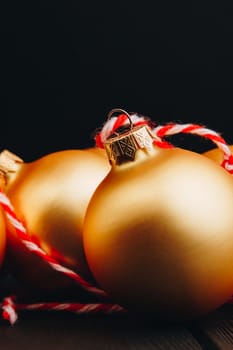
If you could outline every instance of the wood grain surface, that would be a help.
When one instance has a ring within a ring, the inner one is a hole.
[[[232,315],[233,309],[232,305],[227,305],[202,320],[193,322],[186,325],[159,325],[150,320],[145,320],[133,318],[126,315],[78,315],[61,311],[30,311],[20,313],[18,321],[12,326],[7,323],[2,321],[0,325],[0,348],[6,350],[25,350],[29,349],[38,350],[63,350],[86,349],[99,350],[123,350],[127,349],[132,350],[156,349],[163,350],[227,350],[233,349],[233,328]]]

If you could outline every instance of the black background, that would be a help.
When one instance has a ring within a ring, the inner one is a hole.
[[[215,2],[194,0],[184,1],[110,1],[106,2],[92,1],[35,1],[28,2],[2,2],[0,13],[1,33],[0,98],[1,132],[0,147],[14,152],[26,161],[30,161],[47,153],[62,149],[81,148],[93,145],[93,132],[105,123],[107,113],[113,108],[117,107],[143,114],[160,124],[170,121],[182,123],[199,123],[221,133],[229,143],[233,142],[233,134],[230,126],[233,113],[232,97],[233,61],[233,2],[224,0]],[[202,151],[213,146],[208,144],[199,138],[191,145],[195,150]],[[187,147],[187,138],[184,136],[180,145]]]

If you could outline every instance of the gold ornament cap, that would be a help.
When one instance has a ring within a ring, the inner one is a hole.
[[[107,139],[104,145],[109,161],[114,164],[119,165],[128,161],[134,161],[136,154],[137,150],[141,149],[145,149],[149,151],[152,150],[153,146],[154,137],[152,132],[149,126],[147,125],[133,126],[130,116],[126,111],[121,110],[120,111],[126,114],[130,122],[130,129],[114,137]],[[109,113],[113,114],[113,112],[118,111],[118,109],[114,109]]]
[[[0,152],[0,174],[1,172],[4,176],[5,175],[10,172],[16,172],[18,167],[17,164],[19,163],[23,163],[23,160],[19,157],[13,153],[7,150],[2,150],[4,151]]]

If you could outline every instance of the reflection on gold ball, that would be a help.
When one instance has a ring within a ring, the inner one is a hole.
[[[96,187],[110,169],[109,163],[104,151],[96,148],[90,148],[81,150],[65,150],[52,153],[30,163],[17,161],[13,162],[14,171],[9,170],[6,174],[6,182],[5,191],[12,203],[18,218],[22,221],[31,237],[46,253],[55,258],[63,265],[68,267],[81,274],[84,278],[89,279],[93,278],[86,262],[83,249],[82,234],[84,217],[88,203]],[[9,265],[24,282],[30,286],[54,290],[71,282],[60,273],[55,271],[40,259],[26,249],[18,238],[12,225],[8,222],[8,247],[7,252]]]

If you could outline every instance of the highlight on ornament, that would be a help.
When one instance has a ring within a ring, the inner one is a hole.
[[[233,220],[232,216],[233,202],[232,158],[231,149],[217,132],[195,124],[175,124],[157,125],[150,119],[135,113],[129,113],[117,107],[108,113],[107,118],[100,131],[94,136],[95,147],[85,150],[72,150],[56,152],[29,163],[8,151],[0,153],[1,186],[0,199],[3,215],[2,259],[6,260],[10,272],[31,291],[49,291],[51,297],[60,288],[69,292],[76,284],[84,294],[95,296],[96,300],[81,302],[78,294],[73,303],[55,302],[24,303],[17,299],[17,295],[7,296],[2,301],[3,318],[14,324],[17,319],[17,312],[24,310],[64,310],[79,313],[114,313],[125,312],[154,317],[160,320],[182,320],[191,319],[207,314],[230,300],[233,289],[233,279],[231,275],[233,264],[231,253],[233,246]],[[215,144],[221,157],[217,164],[207,155],[187,150],[167,142],[166,137],[179,133],[193,133],[210,140]],[[9,246],[5,249],[4,236]],[[32,266],[36,266],[37,274],[33,272]]]

